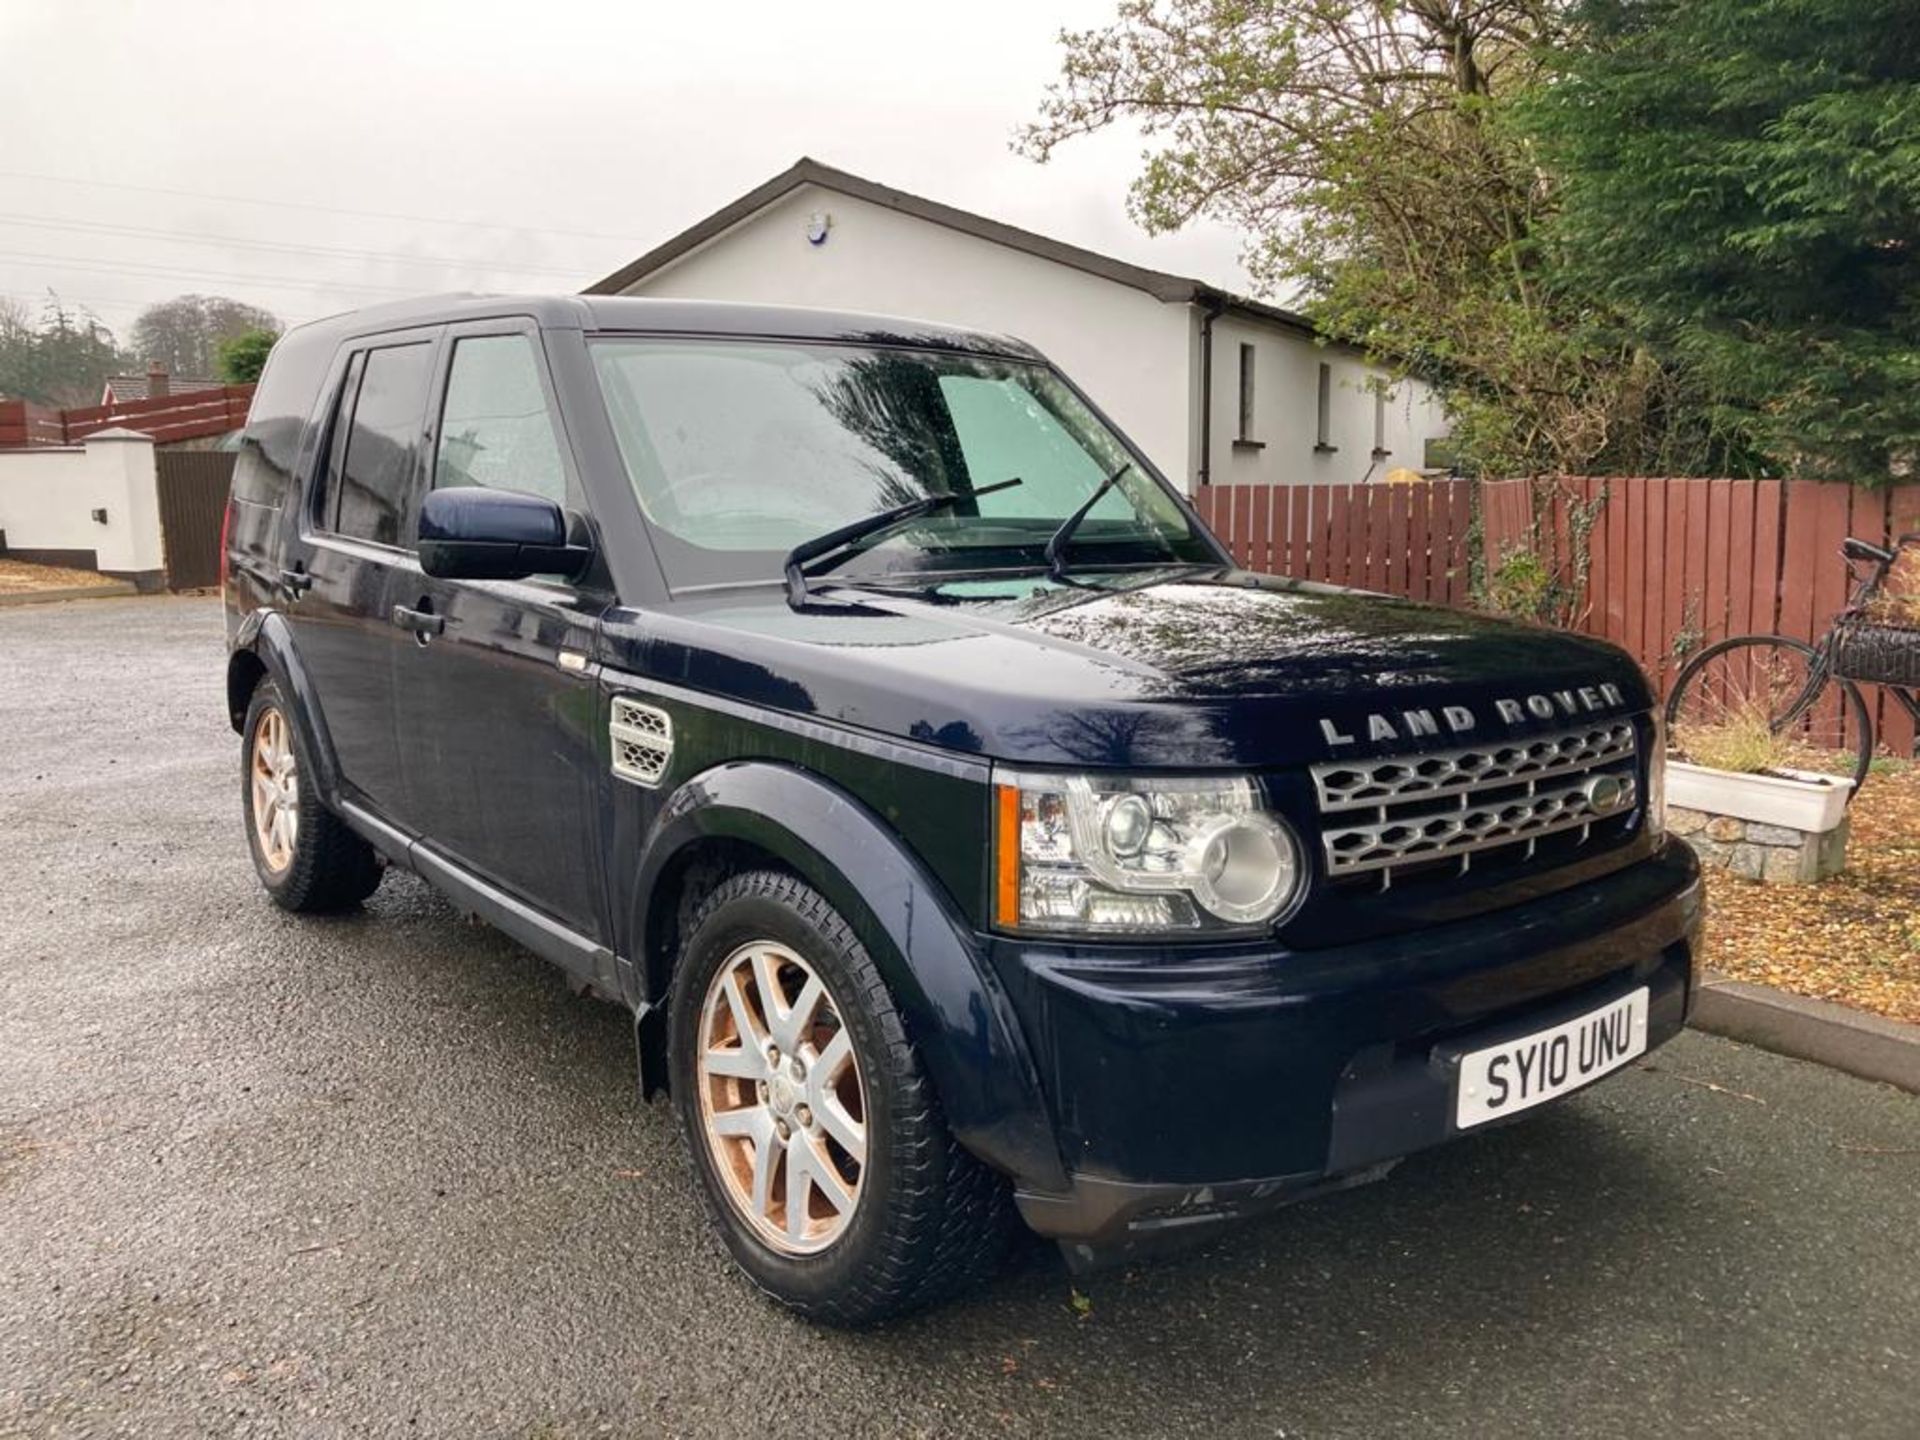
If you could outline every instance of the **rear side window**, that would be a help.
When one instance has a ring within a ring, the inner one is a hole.
[[[335,528],[342,470],[351,427],[354,403],[366,356],[366,352],[357,352],[350,357],[335,399],[333,412],[326,434],[326,451],[315,510],[321,528],[331,530]]]
[[[332,529],[343,535],[399,547],[409,482],[414,472],[431,373],[431,346],[425,342],[374,349],[366,352],[340,465]]]
[[[478,486],[536,494],[564,505],[567,501],[566,475],[531,340],[523,334],[461,338],[456,342],[449,371],[434,471],[433,487]]]
[[[278,507],[285,496],[305,432],[332,359],[333,347],[297,330],[283,337],[272,349],[252,401],[234,472],[233,493],[237,499]]]

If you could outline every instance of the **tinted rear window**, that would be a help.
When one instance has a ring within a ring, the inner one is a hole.
[[[241,499],[278,507],[284,497],[334,351],[334,345],[296,333],[285,337],[272,349],[252,402],[233,479],[233,494]]]

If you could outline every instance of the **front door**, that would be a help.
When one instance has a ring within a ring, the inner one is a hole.
[[[433,619],[394,652],[399,748],[406,784],[405,822],[435,849],[581,934],[604,941],[607,935],[598,832],[606,776],[597,685],[589,667],[599,615],[612,601],[603,589],[550,577],[513,581],[442,580],[415,571],[394,603]],[[449,331],[423,486],[481,485],[544,495],[578,512],[586,507],[555,417],[538,331],[530,326],[478,322]]]
[[[393,662],[400,637],[390,621],[396,582],[415,568],[403,544],[407,503],[415,487],[433,368],[435,331],[387,338],[351,352],[345,363],[293,548],[289,580],[300,587],[285,611],[300,661],[311,680],[316,703],[350,796],[390,820],[402,807],[403,783],[394,723]]]

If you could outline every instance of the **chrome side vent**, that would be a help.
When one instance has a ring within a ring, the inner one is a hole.
[[[673,749],[671,718],[663,711],[627,696],[617,696],[613,699],[610,726],[612,770],[616,776],[649,788],[657,785],[668,768]]]

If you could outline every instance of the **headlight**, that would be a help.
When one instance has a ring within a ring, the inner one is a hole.
[[[1295,903],[1305,882],[1306,870],[1296,837],[1284,821],[1263,809],[1259,793],[1247,778],[1156,779],[1087,775],[1002,774],[996,776],[995,920],[1003,928],[1138,934],[1219,924],[1250,927],[1269,923]]]

